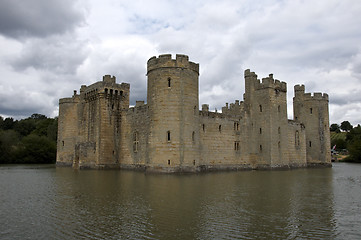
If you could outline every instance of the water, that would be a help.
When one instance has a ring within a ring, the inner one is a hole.
[[[0,166],[0,239],[361,239],[361,165],[341,163],[337,163],[328,169],[301,169],[289,171],[260,171],[230,172],[182,175],[146,174],[141,172],[121,171],[97,171],[93,170],[77,171],[70,168],[56,168],[52,165],[13,166],[7,165]]]

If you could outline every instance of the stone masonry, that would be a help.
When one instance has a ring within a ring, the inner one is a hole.
[[[115,77],[105,75],[101,81],[88,86],[82,85],[79,94],[75,91],[72,97],[59,99],[59,120],[57,150],[57,165],[78,168],[114,168],[135,169],[160,172],[192,172],[217,170],[266,169],[317,166],[331,166],[328,103],[328,95],[319,93],[305,93],[304,85],[295,85],[294,110],[294,120],[287,119],[287,83],[274,79],[272,74],[260,81],[255,73],[249,70],[245,70],[245,92],[243,96],[244,101],[237,100],[230,104],[226,103],[221,112],[210,112],[208,104],[203,104],[199,111],[199,65],[189,61],[188,56],[177,54],[175,60],[168,54],[150,58],[147,64],[147,103],[138,100],[133,108],[129,106],[130,85],[126,83],[117,84]]]

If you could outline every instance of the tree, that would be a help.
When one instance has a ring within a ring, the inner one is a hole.
[[[356,127],[351,129],[350,132],[347,133],[346,138],[347,143],[347,148],[349,152],[349,156],[347,160],[347,161],[356,162],[361,162],[361,126],[359,125]]]
[[[330,131],[335,132],[340,132],[340,126],[338,124],[334,123],[335,124],[331,124],[330,129]]]
[[[21,163],[55,163],[56,157],[56,143],[44,136],[39,136],[34,134],[30,134],[22,139],[20,147],[17,156],[18,161]]]
[[[344,131],[349,132],[352,128],[353,127],[350,123],[349,121],[344,121],[341,123],[341,127],[340,128]]]

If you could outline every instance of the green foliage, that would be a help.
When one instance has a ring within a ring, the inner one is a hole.
[[[349,121],[343,121],[341,124],[340,128],[344,131],[349,132],[353,127],[350,123]]]
[[[353,162],[357,162],[361,163],[361,127],[359,124],[358,126],[351,129],[350,132],[347,133],[346,139],[348,143],[347,146],[347,148],[349,152],[349,157],[345,160]]]
[[[330,129],[331,132],[340,132],[340,126],[338,124],[334,123],[335,124],[331,124]]]
[[[11,118],[7,118],[4,120],[0,116],[0,163],[54,163],[56,159],[56,151],[57,127],[58,119],[47,118],[45,115],[35,113],[28,118],[17,121],[15,121]]]
[[[18,163],[55,163],[56,155],[56,143],[44,136],[39,136],[34,134],[30,134],[22,139],[17,154],[19,161]]]

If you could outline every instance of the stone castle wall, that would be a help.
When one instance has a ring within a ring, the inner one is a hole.
[[[317,93],[313,95],[306,93],[303,85],[295,85],[294,110],[295,120],[287,120],[287,84],[273,78],[273,73],[259,81],[255,73],[249,70],[245,70],[245,86],[244,101],[237,100],[230,104],[226,103],[221,112],[210,112],[207,104],[202,104],[202,110],[199,110],[199,65],[189,61],[188,56],[178,54],[174,60],[169,54],[150,58],[147,64],[148,85],[147,90],[147,103],[138,100],[135,107],[129,107],[130,84],[117,84],[115,78],[108,75],[104,76],[103,81],[97,82],[89,86],[82,85],[79,94],[74,93],[73,98],[64,98],[59,101],[59,119],[57,164],[72,166],[76,168],[118,168],[139,169],[151,171],[175,172],[182,171],[193,172],[205,170],[234,169],[283,168],[319,165],[326,166],[330,165],[330,137],[328,129],[328,95]]]

